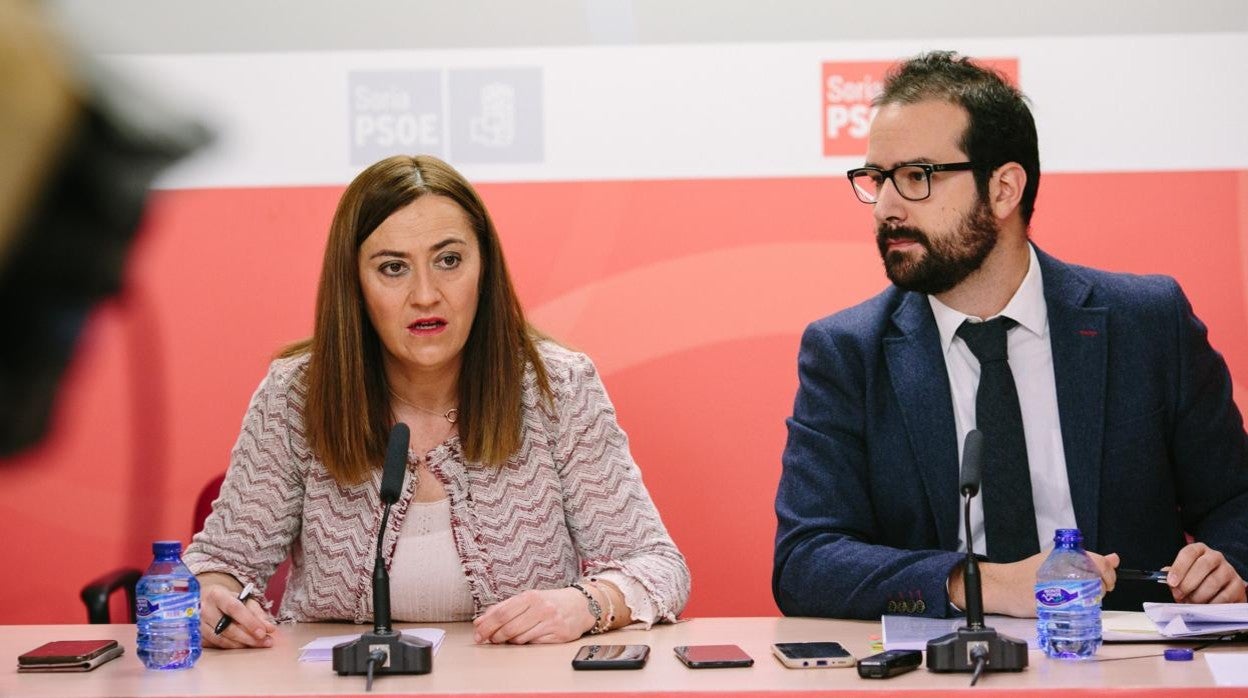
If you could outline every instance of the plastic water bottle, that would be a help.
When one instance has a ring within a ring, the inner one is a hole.
[[[152,544],[154,560],[138,582],[136,590],[137,640],[137,654],[147,668],[163,670],[187,669],[193,666],[202,654],[202,643],[200,629],[200,586],[196,578],[180,559],[181,543],[177,541],[158,541]]]
[[[1058,529],[1054,535],[1055,548],[1038,570],[1035,591],[1037,606],[1037,630],[1040,647],[1048,657],[1063,659],[1085,659],[1094,655],[1102,643],[1101,602],[1103,592],[1101,577],[1095,564],[1082,547],[1082,537],[1079,529]]]

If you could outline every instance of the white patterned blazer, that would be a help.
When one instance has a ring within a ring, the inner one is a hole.
[[[581,577],[603,574],[626,580],[626,597],[641,592],[657,620],[673,621],[686,602],[691,582],[685,561],[669,536],[644,485],[600,378],[589,358],[544,340],[538,344],[555,395],[553,410],[542,404],[531,367],[526,373],[523,397],[524,431],[521,448],[501,467],[464,462],[457,434],[428,454],[428,467],[449,493],[452,533],[478,616],[487,607],[525,590],[564,587]],[[364,623],[372,620],[371,573],[382,509],[379,496],[380,464],[369,481],[346,488],[335,482],[307,445],[302,422],[307,355],[275,360],[250,402],[222,489],[213,511],[183,556],[194,573],[224,572],[263,588],[279,563],[289,554],[293,564],[278,618],[311,621],[338,619]],[[419,454],[409,454],[409,469],[400,498],[391,513],[383,550],[389,567],[416,482],[412,468]]]

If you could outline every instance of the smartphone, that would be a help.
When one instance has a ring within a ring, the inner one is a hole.
[[[772,645],[773,654],[788,668],[818,668],[849,667],[854,666],[856,659],[837,642],[797,642],[795,643],[777,643]]]
[[[859,676],[863,678],[889,678],[915,669],[921,664],[922,652],[918,650],[889,650],[858,660],[857,669]]]
[[[580,647],[572,662],[572,668],[581,670],[641,669],[648,659],[650,649],[649,645],[586,645]]]
[[[674,647],[675,654],[687,667],[696,669],[703,668],[717,668],[748,667],[753,665],[754,660],[737,645],[701,645],[697,646],[678,646]]]
[[[124,650],[116,640],[75,640],[50,642],[18,656],[18,672],[59,672],[90,671],[97,666],[122,654]]]

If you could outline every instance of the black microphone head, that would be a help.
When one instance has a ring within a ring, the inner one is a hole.
[[[407,458],[410,436],[409,427],[404,423],[400,422],[395,424],[390,433],[383,468],[383,473],[380,489],[381,500],[385,504],[394,504],[399,498],[407,466]]]
[[[979,430],[973,429],[965,436],[960,483],[960,491],[964,495],[973,497],[978,493],[982,477],[983,435]]]

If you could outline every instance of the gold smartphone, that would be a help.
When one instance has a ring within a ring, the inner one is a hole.
[[[777,643],[772,645],[773,654],[788,668],[828,668],[851,667],[855,665],[856,659],[837,642],[795,642],[793,643]]]

